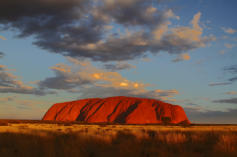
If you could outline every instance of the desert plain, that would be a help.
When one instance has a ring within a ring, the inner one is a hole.
[[[103,123],[99,124],[90,124],[75,122],[64,122],[28,120],[0,120],[0,157],[7,157],[15,156],[24,157],[39,157],[44,156],[48,157],[65,156],[69,157],[73,156],[77,157],[116,157],[127,156],[132,157],[183,156],[201,157],[204,156],[228,156],[233,157],[237,156],[237,125],[213,125],[209,124],[173,125],[129,125],[107,124]]]

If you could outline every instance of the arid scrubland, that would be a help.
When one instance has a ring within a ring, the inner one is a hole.
[[[173,126],[151,125],[113,125],[99,124],[101,125],[92,124],[56,123],[40,123],[42,122],[32,123],[27,122],[19,123],[0,121],[0,157],[17,156],[25,157],[30,156],[43,156],[52,157],[65,156],[96,157],[105,156],[122,157],[127,156],[131,157],[176,156],[190,156],[194,157],[209,156],[237,156],[237,125],[209,125]]]

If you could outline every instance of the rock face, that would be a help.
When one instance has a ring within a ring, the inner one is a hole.
[[[66,121],[81,121],[89,123],[112,123],[135,124],[160,124],[164,123],[173,124],[191,124],[187,117],[182,107],[163,102],[158,100],[141,98],[130,97],[116,96],[118,97],[100,98],[92,98],[68,102],[54,104],[47,112],[43,118],[43,120]]]

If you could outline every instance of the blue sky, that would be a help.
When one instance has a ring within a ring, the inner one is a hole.
[[[61,0],[59,2],[42,0],[29,2],[25,0],[21,1],[0,2],[0,115],[1,119],[41,119],[44,114],[53,103],[68,101],[89,97],[101,97],[121,95],[145,97],[158,99],[183,106],[191,122],[208,123],[237,123],[237,52],[237,33],[236,10],[237,2],[233,0],[212,0],[208,1],[200,0],[155,1],[127,0],[114,1],[110,0],[89,1]]]

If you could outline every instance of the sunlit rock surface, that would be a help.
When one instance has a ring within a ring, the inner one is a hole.
[[[43,120],[66,121],[80,121],[90,123],[110,123],[133,124],[191,124],[187,117],[182,107],[174,105],[157,100],[153,99],[139,98],[132,97],[116,96],[118,97],[98,98],[92,98],[74,101],[54,104],[47,112],[43,118]]]

